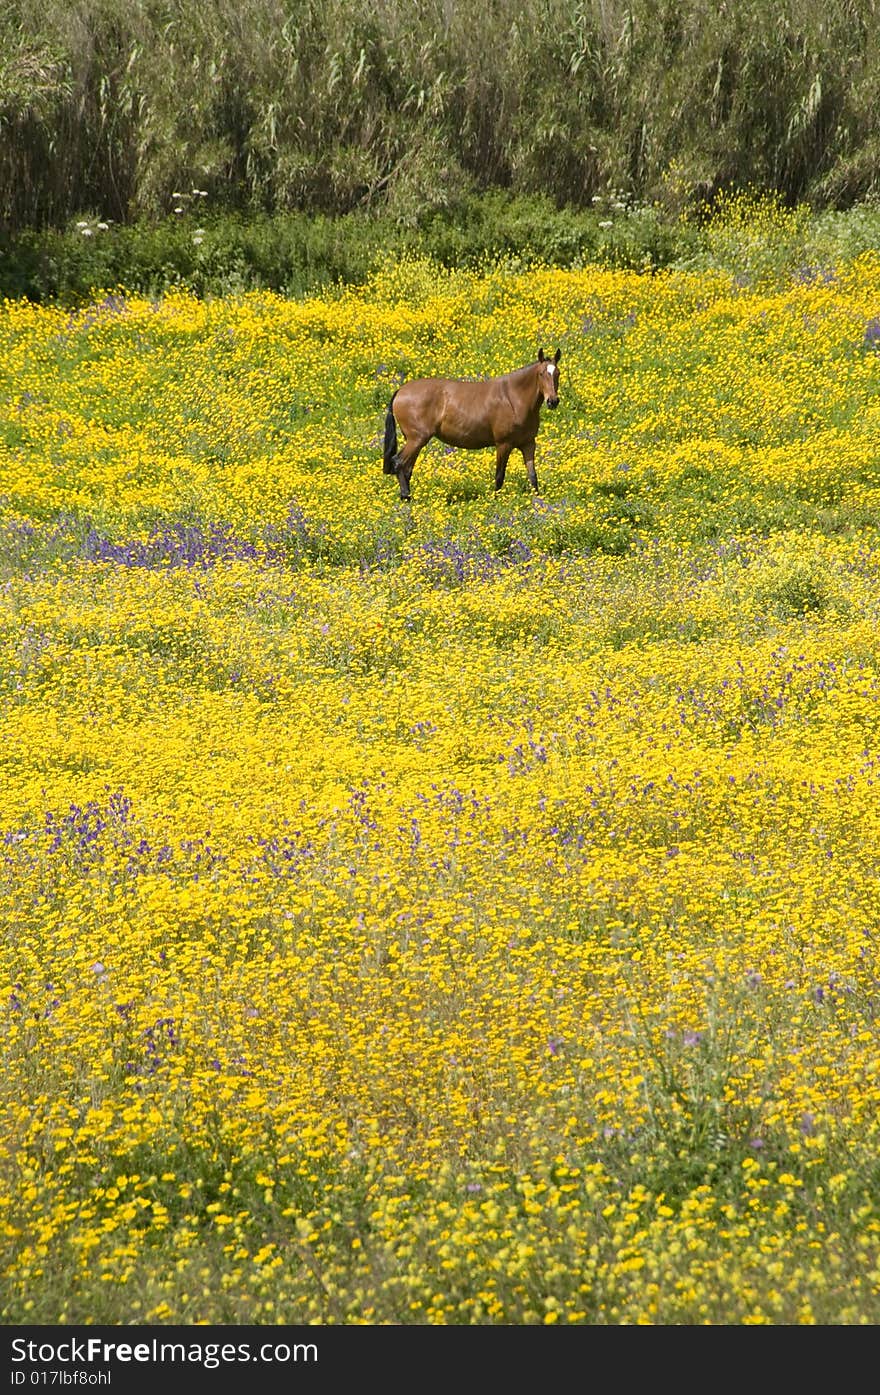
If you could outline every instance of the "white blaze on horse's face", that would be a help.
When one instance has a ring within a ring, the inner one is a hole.
[[[548,407],[555,408],[558,404],[558,384],[559,368],[551,361],[545,361],[543,365],[548,381],[544,387],[544,396]]]

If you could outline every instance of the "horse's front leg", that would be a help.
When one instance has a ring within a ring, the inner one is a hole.
[[[522,453],[529,481],[533,489],[538,492],[539,488],[535,465],[535,442],[534,441],[522,447]]]
[[[512,445],[499,444],[496,449],[495,490],[500,490],[504,482],[507,463],[512,450]]]

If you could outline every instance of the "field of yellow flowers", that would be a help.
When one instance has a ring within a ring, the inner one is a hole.
[[[880,1321],[880,1055],[877,1032],[880,841],[880,259],[869,256],[768,287],[709,271],[444,271],[415,261],[387,267],[364,286],[297,302],[260,294],[201,302],[182,294],[153,303],[114,291],[81,312],[8,301],[0,307],[0,467],[2,974],[5,1024],[0,1078],[2,1321],[9,1323],[631,1324],[874,1323]],[[496,495],[492,454],[428,446],[415,469],[411,506],[382,472],[381,436],[387,399],[403,376],[502,373],[561,346],[561,406],[538,435],[538,497],[515,456]]]

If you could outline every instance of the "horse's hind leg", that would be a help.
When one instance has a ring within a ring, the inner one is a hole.
[[[500,490],[504,483],[507,463],[513,447],[509,445],[497,445],[496,450],[495,489]]]
[[[395,462],[395,472],[399,483],[401,500],[408,500],[410,496],[410,482],[417,457],[429,438],[409,438],[398,453]]]

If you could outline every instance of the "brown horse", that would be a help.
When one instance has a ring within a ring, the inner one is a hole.
[[[501,376],[478,381],[443,378],[423,378],[406,382],[393,394],[386,412],[383,471],[398,478],[401,499],[410,499],[410,482],[417,457],[432,436],[453,447],[472,449],[496,447],[495,489],[502,488],[509,456],[514,448],[521,451],[532,489],[539,490],[534,458],[542,404],[552,409],[558,407],[560,349],[550,360],[541,349],[535,362]],[[406,440],[399,450],[396,425],[400,425]]]

